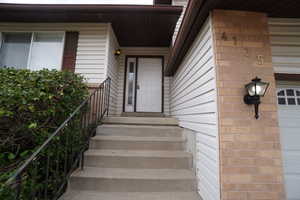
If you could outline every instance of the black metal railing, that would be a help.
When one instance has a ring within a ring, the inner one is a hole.
[[[84,164],[84,153],[88,148],[90,139],[95,133],[97,126],[102,119],[109,111],[109,105],[110,85],[111,79],[107,78],[102,84],[93,91],[90,95],[56,130],[16,171],[7,181],[5,185],[8,200],[12,199],[17,200],[52,200],[57,199],[63,194],[66,189],[69,178],[72,172],[79,167],[83,168]]]

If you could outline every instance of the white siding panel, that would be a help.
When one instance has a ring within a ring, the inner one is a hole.
[[[119,57],[118,86],[117,111],[117,115],[121,114],[123,110],[123,100],[124,86],[125,64],[125,59],[126,55],[143,55],[160,56],[164,56],[165,66],[168,59],[169,52],[169,48],[157,47],[121,47],[122,53],[120,57]],[[171,77],[164,77],[164,114],[166,115],[170,115],[170,87]]]
[[[276,73],[293,73],[300,74],[300,20],[298,19],[269,18],[269,22],[270,38],[271,39],[273,63],[274,69]]]
[[[107,74],[111,79],[111,83],[110,94],[111,92],[110,99],[110,106],[109,111],[110,115],[116,115],[117,113],[117,108],[118,88],[118,79],[119,79],[118,75],[119,67],[119,63],[118,59],[114,54],[116,49],[119,49],[119,44],[113,30],[111,26],[109,24],[108,33],[108,37],[107,62],[107,68],[106,72]]]
[[[176,117],[179,121],[180,126],[195,132],[196,136],[196,170],[198,181],[198,191],[204,200],[220,200],[219,167],[219,152],[217,98],[216,79],[216,75],[215,64],[213,54],[213,42],[210,18],[205,24],[197,37],[178,70],[174,76],[171,85],[171,101],[170,108],[172,116]]]
[[[98,23],[0,23],[0,32],[13,32],[17,31],[21,32],[42,31],[79,31],[79,37],[75,70],[75,72],[83,75],[87,79],[88,83],[94,83],[98,84],[102,82],[105,78],[105,54],[106,45],[108,24]]]

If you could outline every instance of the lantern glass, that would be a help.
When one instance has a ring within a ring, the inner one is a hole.
[[[257,82],[256,85],[256,94],[260,96],[264,96],[266,92],[269,85],[269,83],[261,82]]]
[[[252,82],[246,85],[246,87],[247,91],[250,96],[255,96],[256,94],[256,84]]]
[[[253,79],[251,83],[247,84],[246,87],[247,91],[250,96],[254,96],[256,95],[260,96],[264,96],[266,92],[269,85],[269,83],[263,82],[261,82],[261,80],[257,78],[255,79]]]

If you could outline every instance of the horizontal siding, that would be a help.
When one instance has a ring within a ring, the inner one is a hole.
[[[124,85],[125,65],[125,59],[126,55],[149,55],[164,56],[165,63],[167,61],[169,52],[169,48],[153,47],[121,47],[122,53],[119,58],[119,67],[118,76],[119,74],[118,83],[118,90],[117,111],[118,116],[122,113],[123,109],[123,105]],[[170,82],[170,78],[165,76],[164,81],[164,113],[169,116],[169,105],[170,95],[169,97],[170,91]]]
[[[108,25],[100,23],[0,23],[0,32],[12,32],[17,31],[21,32],[40,31],[79,31],[79,37],[75,70],[75,72],[83,75],[87,79],[88,83],[93,83],[98,84],[102,82],[105,78],[105,54],[107,35],[107,29]]]
[[[174,44],[175,41],[181,25],[182,23],[182,22],[185,12],[188,2],[188,0],[173,0],[172,3],[173,6],[182,6],[183,8],[183,10],[177,22],[174,32],[172,40],[172,44]]]
[[[272,51],[273,64],[275,72],[280,73],[295,73],[300,74],[300,19],[295,19],[273,18],[269,18],[269,27]]]
[[[209,19],[203,27],[173,78],[171,85],[171,101],[170,108],[172,116],[176,117],[179,121],[180,126],[193,131],[196,135],[196,155],[195,162],[198,181],[198,189],[199,193],[204,200],[216,200],[220,199],[219,166],[219,152],[218,129],[217,98],[215,64],[213,54],[213,42],[210,22]]]
[[[117,107],[118,87],[118,73],[119,67],[118,58],[116,58],[115,54],[114,56],[115,50],[119,48],[119,44],[113,30],[111,26],[109,26],[108,33],[108,49],[107,56],[108,54],[107,61],[107,77],[108,75],[111,79],[110,100],[110,106],[109,110],[110,115],[116,115],[117,111]]]

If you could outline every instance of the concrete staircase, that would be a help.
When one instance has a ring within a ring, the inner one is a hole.
[[[184,151],[185,147],[185,139],[182,134],[182,130],[175,119],[171,118],[120,117],[110,117],[104,119],[104,125],[98,127],[96,136],[91,141],[90,148],[85,154],[85,167],[83,171],[78,170],[73,173],[67,193],[61,198],[64,200],[184,200],[199,200],[196,190],[196,179],[194,174],[191,169],[192,165],[192,155]]]

